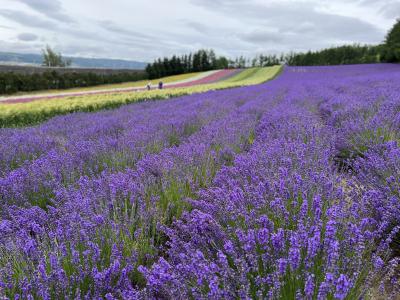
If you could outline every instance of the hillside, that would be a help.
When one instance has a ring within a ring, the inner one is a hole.
[[[141,70],[145,68],[148,63],[135,61],[116,59],[90,58],[76,57],[65,57],[72,60],[72,67],[81,68],[92,68],[115,69],[130,69]],[[0,52],[0,64],[10,65],[40,65],[42,62],[42,55],[38,54],[24,54],[20,53]]]

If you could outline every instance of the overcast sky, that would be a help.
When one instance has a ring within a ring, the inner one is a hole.
[[[374,44],[382,42],[387,31],[400,15],[400,0],[311,0],[307,1],[277,0],[111,0],[0,0],[0,51],[31,53],[39,53],[46,43],[67,55],[91,57],[119,58],[143,61],[151,61],[157,57],[184,53],[202,48],[214,48],[218,54],[233,57],[240,55],[250,57],[258,53],[276,53],[294,51],[301,51],[351,43]]]

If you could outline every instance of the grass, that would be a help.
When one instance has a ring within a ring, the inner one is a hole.
[[[5,104],[7,103],[0,104],[0,127],[17,127],[33,125],[40,123],[48,119],[58,115],[63,115],[75,112],[92,112],[104,109],[113,109],[125,104],[144,101],[164,99],[209,91],[250,85],[259,84],[272,79],[282,70],[281,66],[261,68],[256,72],[250,76],[245,77],[243,80],[232,81],[223,81],[216,83],[171,89],[157,90],[123,93],[114,93],[98,95],[90,95],[60,98],[61,99],[46,99],[25,103]]]

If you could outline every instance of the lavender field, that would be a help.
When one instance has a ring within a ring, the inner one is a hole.
[[[78,113],[56,117],[36,127],[0,130],[0,298],[11,299],[362,299],[397,299],[400,289],[400,66],[392,64],[321,67],[287,67],[275,80],[259,85],[200,93],[168,100],[137,103],[95,113]]]

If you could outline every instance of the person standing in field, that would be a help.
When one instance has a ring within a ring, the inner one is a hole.
[[[161,80],[158,85],[159,89],[163,89],[163,83]]]
[[[148,82],[147,87],[146,85],[147,90],[151,90],[151,82]]]

